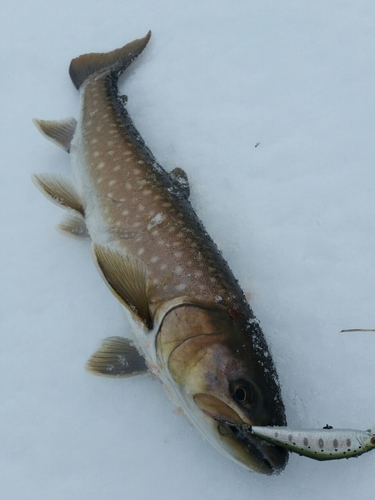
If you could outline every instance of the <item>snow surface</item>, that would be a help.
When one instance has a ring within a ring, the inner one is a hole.
[[[1,212],[0,497],[8,500],[113,499],[302,499],[374,498],[375,452],[356,459],[322,463],[293,455],[282,475],[269,477],[245,471],[215,451],[182,416],[175,412],[160,383],[145,375],[127,380],[110,380],[86,374],[82,366],[104,336],[127,334],[129,326],[119,305],[103,283],[92,262],[89,244],[62,237],[53,228],[62,217],[62,210],[48,202],[32,185],[29,175],[40,172],[68,173],[69,157],[44,139],[32,124],[31,118],[58,119],[78,115],[78,95],[66,72],[71,58],[86,52],[112,50],[153,30],[151,44],[123,82],[131,115],[154,155],[166,169],[181,167],[189,174],[192,202],[247,293],[269,341],[280,376],[289,424],[295,427],[350,427],[364,429],[375,423],[373,333],[339,333],[342,328],[375,327],[375,250],[374,93],[375,5],[373,0],[258,0],[67,0],[63,2],[3,0],[0,5],[1,49]]]

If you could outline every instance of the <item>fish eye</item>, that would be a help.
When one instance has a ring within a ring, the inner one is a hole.
[[[240,404],[253,403],[255,399],[255,391],[252,385],[245,381],[238,381],[232,385],[231,390],[232,396],[236,402]]]
[[[237,402],[243,403],[247,401],[248,397],[248,395],[244,387],[240,386],[237,386],[234,391],[234,398],[235,398]]]

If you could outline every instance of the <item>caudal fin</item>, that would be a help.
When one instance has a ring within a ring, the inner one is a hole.
[[[72,60],[69,69],[70,76],[76,88],[79,89],[83,82],[91,75],[98,72],[110,72],[117,73],[118,77],[132,63],[145,48],[151,36],[150,30],[145,37],[141,39],[134,40],[123,47],[107,53],[92,53],[82,55]]]

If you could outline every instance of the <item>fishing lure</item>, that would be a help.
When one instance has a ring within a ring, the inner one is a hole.
[[[251,426],[247,424],[234,424],[230,422],[223,421],[219,421],[219,431],[224,436],[232,435],[233,432],[246,434],[260,438],[265,441],[289,450],[303,456],[322,461],[356,457],[370,451],[375,448],[375,427],[365,431],[350,429],[334,429],[328,426],[321,430],[314,429],[296,430],[286,427],[271,427]],[[223,427],[227,432],[223,432]]]

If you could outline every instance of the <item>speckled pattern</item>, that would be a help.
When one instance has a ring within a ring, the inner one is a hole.
[[[176,181],[159,166],[135,129],[123,104],[124,100],[117,95],[116,79],[111,75],[100,78],[94,76],[88,79],[81,91],[83,95],[83,111],[80,123],[86,172],[90,176],[92,188],[90,196],[83,199],[88,229],[95,242],[97,221],[92,215],[99,210],[102,215],[105,237],[102,243],[115,247],[117,251],[133,255],[140,259],[147,268],[149,297],[151,303],[172,299],[180,295],[191,297],[198,301],[219,304],[242,316],[241,308],[247,309],[243,293],[217,248],[202,226],[185,194]]]

